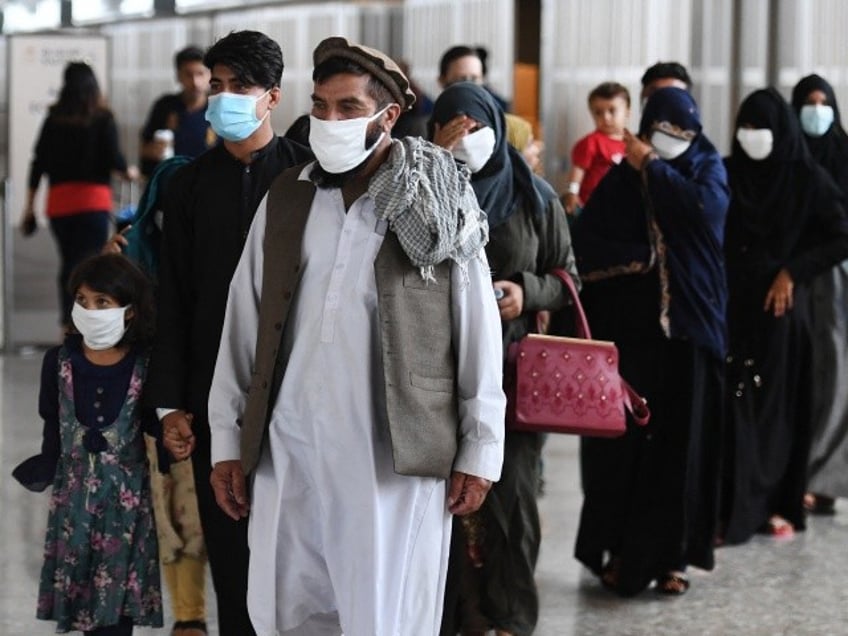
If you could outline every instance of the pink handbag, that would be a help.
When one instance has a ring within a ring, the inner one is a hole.
[[[626,409],[637,424],[645,426],[651,417],[646,403],[620,375],[618,370],[619,354],[614,342],[592,340],[587,320],[572,279],[564,270],[553,270],[570,292],[576,317],[579,338],[531,334],[510,345],[507,357],[512,377],[507,377],[507,428],[514,431],[565,433],[597,437],[618,437],[626,432]]]

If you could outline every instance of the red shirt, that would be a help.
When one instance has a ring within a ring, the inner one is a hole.
[[[579,194],[581,201],[585,204],[598,183],[612,166],[619,163],[625,157],[625,144],[623,140],[615,140],[597,130],[577,141],[572,151],[572,164],[582,169],[585,173],[582,180]]]

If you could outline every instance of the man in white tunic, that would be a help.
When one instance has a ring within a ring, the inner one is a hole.
[[[218,503],[233,519],[250,515],[249,615],[258,635],[343,634],[353,636],[437,634],[440,626],[452,515],[475,512],[501,471],[505,401],[501,386],[501,328],[483,248],[488,228],[464,173],[458,170],[449,154],[416,137],[392,142],[389,134],[400,113],[415,101],[407,79],[391,59],[379,52],[335,36],[316,47],[310,140],[317,162],[283,172],[258,210],[230,289],[224,329],[209,401],[213,462],[212,483]]]

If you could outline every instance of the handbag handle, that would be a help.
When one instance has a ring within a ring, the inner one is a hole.
[[[572,277],[563,268],[556,268],[550,272],[560,279],[570,294],[576,317],[577,337],[585,339],[592,339],[588,322]],[[631,413],[636,424],[643,426],[647,424],[650,418],[650,411],[647,405],[647,400],[638,394],[622,376],[621,381],[625,408]]]
[[[585,312],[580,301],[578,292],[571,276],[563,268],[556,268],[551,271],[552,274],[560,279],[570,293],[576,317],[577,338],[590,339],[592,338]]]

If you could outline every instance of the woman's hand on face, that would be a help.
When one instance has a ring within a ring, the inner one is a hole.
[[[641,170],[647,157],[653,152],[653,147],[639,138],[633,135],[630,131],[625,129],[624,133],[625,153],[627,162],[636,170]]]
[[[768,312],[773,309],[774,317],[782,317],[787,311],[792,309],[793,305],[793,298],[794,282],[789,272],[783,267],[778,273],[771,285],[767,294],[764,305],[764,311]]]
[[[523,310],[523,289],[521,285],[510,281],[502,280],[493,282],[494,288],[503,290],[504,296],[497,301],[500,313],[501,321],[507,321],[512,320],[520,316]]]
[[[434,124],[434,130],[433,143],[448,150],[452,150],[459,141],[462,138],[476,126],[476,121],[465,115],[458,115],[443,125]]]

